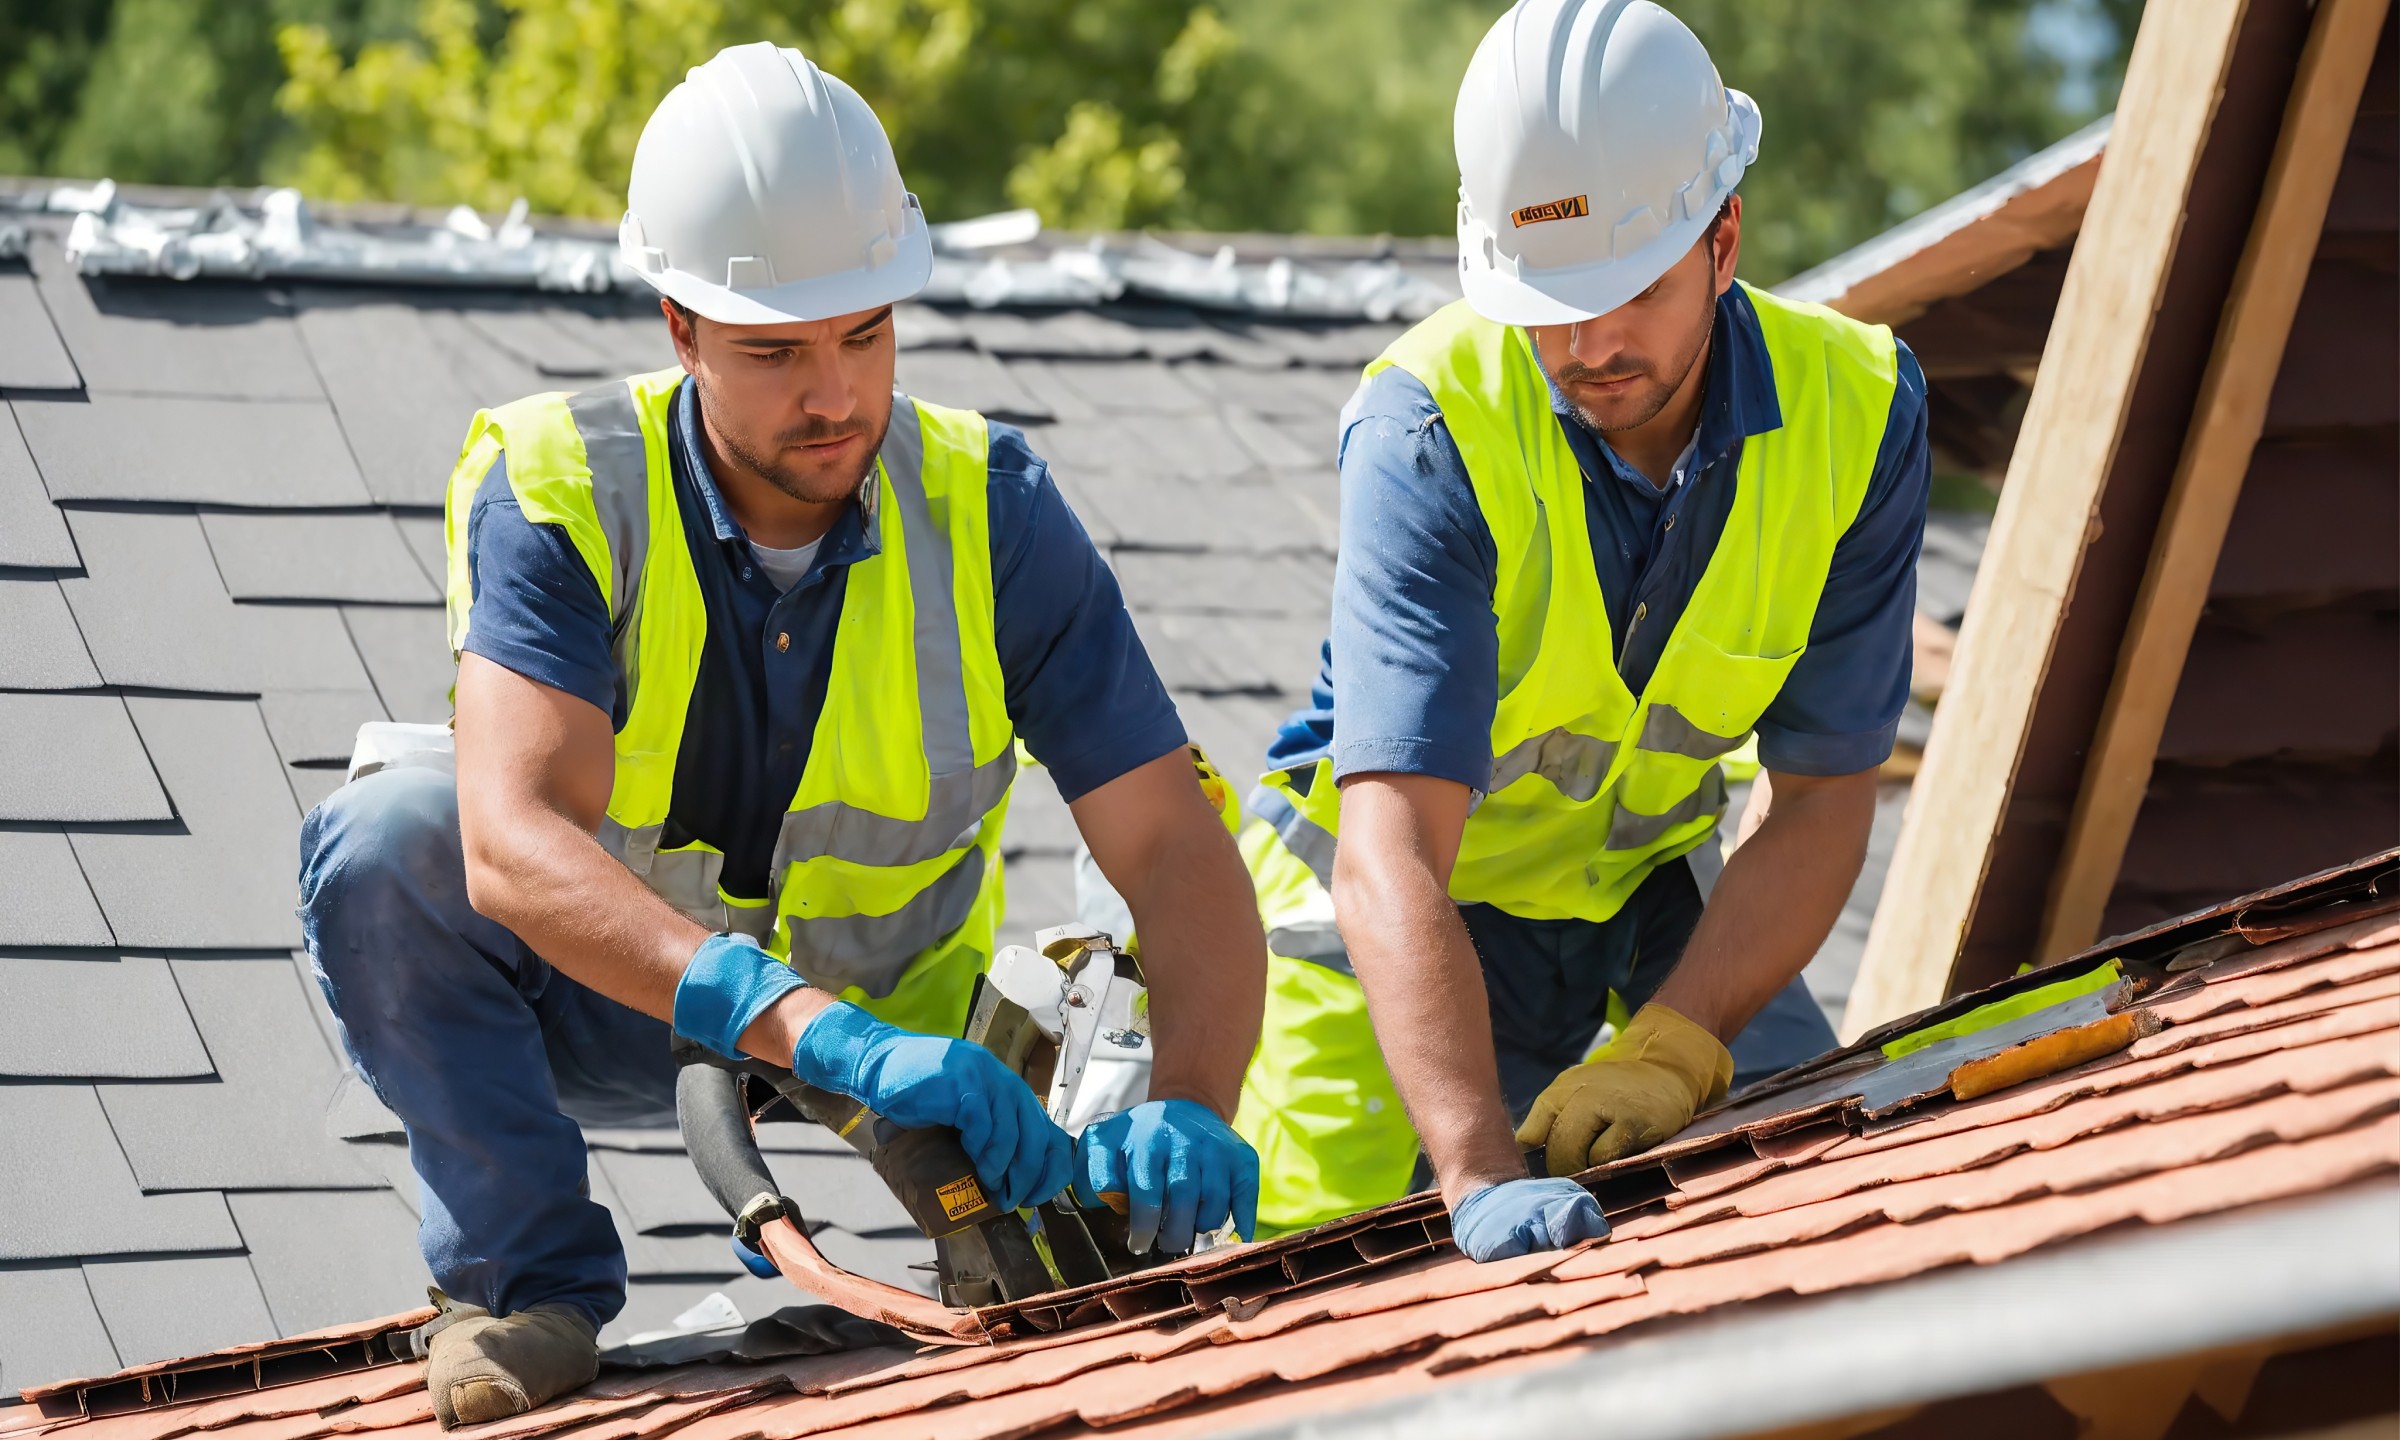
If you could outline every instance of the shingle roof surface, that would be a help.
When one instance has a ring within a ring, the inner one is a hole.
[[[2400,918],[2385,895],[2292,918],[2263,946],[2214,938],[2151,951],[2109,1010],[2137,1040],[2113,1053],[1966,1101],[1935,1094],[1890,1114],[1809,1103],[1811,1076],[1792,1077],[1780,1102],[1730,1109],[1660,1153],[1587,1175],[1605,1199],[1619,1182],[1651,1177],[1651,1198],[1614,1204],[1615,1233],[1578,1250],[1477,1267],[1449,1250],[1323,1278],[1254,1303],[1233,1299],[1210,1311],[961,1349],[884,1348],[760,1365],[720,1364],[604,1376],[578,1398],[474,1433],[527,1438],[582,1424],[581,1434],[690,1440],[787,1440],[804,1435],[937,1436],[950,1440],[1086,1433],[1196,1434],[1376,1401],[1580,1349],[1637,1326],[1774,1296],[1823,1294],[1964,1264],[1987,1265],[2116,1227],[2168,1227],[2188,1219],[2329,1192],[2387,1195],[2400,1164]],[[224,1398],[53,1426],[60,1440],[159,1440],[206,1429],[236,1440],[292,1440],[389,1429],[429,1434],[429,1407],[408,1364]],[[1859,1072],[1853,1060],[1823,1066],[1818,1076]]]
[[[0,262],[0,875],[0,1246],[0,1383],[11,1388],[415,1304],[425,1280],[412,1248],[415,1189],[395,1122],[347,1073],[304,959],[293,908],[300,816],[337,786],[360,722],[441,720],[451,673],[440,615],[442,486],[472,408],[673,362],[656,312],[628,298],[78,276],[63,260],[64,217],[24,212],[29,258]],[[1336,535],[1335,412],[1397,325],[1275,322],[1143,302],[1071,311],[902,308],[900,379],[909,389],[1023,424],[1113,565],[1190,730],[1231,774],[1254,773],[1273,728],[1307,691],[1324,628]],[[718,1289],[748,1313],[784,1302],[789,1288],[741,1277],[672,1133],[594,1132],[593,1192],[617,1215],[634,1282],[611,1339],[657,1327]],[[849,1152],[789,1141],[776,1167],[831,1227],[818,1241],[836,1261],[903,1285],[930,1254]],[[1073,914],[1072,821],[1038,771],[1019,787],[1006,840],[1011,928],[1018,938]],[[1858,898],[1813,978],[1837,1014],[1890,841],[1885,824]]]

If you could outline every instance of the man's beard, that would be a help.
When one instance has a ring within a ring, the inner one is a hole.
[[[717,443],[731,457],[796,501],[820,504],[847,499],[857,494],[872,469],[891,415],[886,411],[879,427],[857,418],[844,422],[816,421],[788,429],[771,437],[771,446],[763,449],[724,423],[725,415],[706,380],[696,376],[701,404],[711,421]],[[790,459],[792,446],[828,443],[863,434],[872,439],[863,461],[844,475],[807,467]]]
[[[1635,430],[1655,419],[1679,391],[1706,347],[1713,331],[1716,308],[1712,300],[1696,339],[1674,366],[1672,379],[1657,379],[1658,368],[1637,359],[1631,367],[1620,367],[1613,373],[1601,373],[1571,359],[1552,377],[1586,428],[1604,434]],[[1637,386],[1634,393],[1620,398],[1618,407],[1606,417],[1577,400],[1573,386],[1579,382],[1620,380],[1636,374],[1650,381],[1646,386]]]

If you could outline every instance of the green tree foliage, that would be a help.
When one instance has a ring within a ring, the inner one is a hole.
[[[642,119],[682,72],[728,42],[761,38],[797,45],[857,87],[883,116],[911,183],[938,219],[1031,204],[1054,226],[1445,234],[1456,202],[1449,129],[1454,88],[1497,0],[47,0],[37,20],[1,3],[0,108],[0,168],[198,183],[276,179],[328,198],[383,198],[501,208],[522,194],[539,211],[607,217],[616,213]],[[1771,280],[1858,241],[2059,136],[2110,101],[2137,0],[1665,0],[1706,39],[1727,81],[1756,95],[1766,119],[1761,161],[1748,181],[1747,272]],[[2028,15],[2065,5],[2116,47],[2090,77],[2088,105],[2062,101],[2062,62],[2029,40]]]

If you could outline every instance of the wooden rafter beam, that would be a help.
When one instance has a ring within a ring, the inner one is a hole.
[[[2235,277],[2090,754],[2051,888],[2035,962],[2045,963],[2081,950],[2095,941],[2143,801],[2168,715],[2235,506],[2259,436],[2389,6],[2389,0],[2322,0],[2296,75],[2265,186]]]
[[[2202,148],[2219,106],[2247,0],[2185,0],[2149,8],[2136,39],[2110,140],[2068,273],[1959,642],[1953,673],[1908,811],[1843,1025],[1846,1037],[1943,999],[1983,880],[2046,671],[2131,404],[2154,320],[2166,287]]]

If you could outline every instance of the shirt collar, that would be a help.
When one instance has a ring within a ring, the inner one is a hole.
[[[748,538],[725,501],[701,445],[695,381],[689,377],[679,386],[675,401],[673,439],[693,487],[709,515],[715,537],[719,542],[748,546]],[[881,551],[877,498],[878,486],[863,483],[857,498],[822,540],[817,565],[849,564]]]
[[[1698,424],[1684,460],[1686,478],[1714,463],[1747,437],[1781,428],[1782,418],[1772,369],[1754,307],[1739,283],[1719,296]],[[1583,428],[1571,405],[1552,383],[1550,387],[1554,411],[1570,423]],[[1599,435],[1592,435],[1604,456],[1621,475],[1633,473]]]

